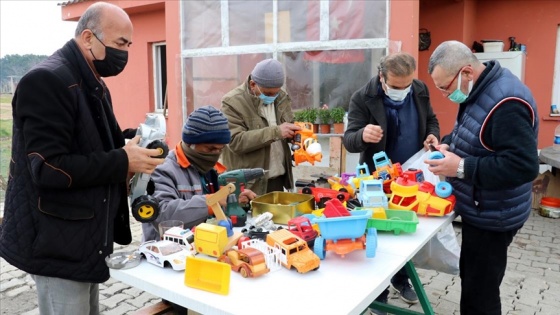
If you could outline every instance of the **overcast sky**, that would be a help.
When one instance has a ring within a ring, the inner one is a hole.
[[[64,22],[61,18],[61,7],[56,4],[67,0],[51,0],[33,1],[11,0],[0,0],[0,57],[10,54],[17,54],[22,55],[27,54],[46,55],[50,55],[55,51],[63,46],[69,39],[73,38],[76,22]]]

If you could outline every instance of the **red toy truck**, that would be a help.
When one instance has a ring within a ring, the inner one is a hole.
[[[308,243],[309,247],[313,246],[315,238],[318,236],[318,232],[315,229],[314,230],[310,221],[307,217],[303,216],[299,216],[289,220],[288,223],[287,229],[294,234],[304,240]]]

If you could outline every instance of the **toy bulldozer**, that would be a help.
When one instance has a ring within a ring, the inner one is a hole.
[[[138,221],[143,223],[155,221],[159,214],[159,205],[156,199],[151,195],[154,190],[154,185],[149,174],[141,173],[135,173],[131,181],[130,192],[130,199],[132,215]],[[139,146],[151,149],[158,149],[160,154],[153,158],[163,158],[167,156],[169,149],[167,145],[164,141],[166,130],[165,118],[161,115],[155,114],[148,114],[145,123],[140,124],[136,134],[141,136]]]

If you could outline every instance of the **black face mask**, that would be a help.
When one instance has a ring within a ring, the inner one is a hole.
[[[110,47],[108,47],[93,33],[96,39],[100,41],[105,48],[105,59],[101,60],[98,60],[90,49],[90,51],[95,60],[93,62],[95,68],[98,74],[102,77],[106,77],[115,76],[122,72],[127,64],[128,58],[128,51],[121,50]]]

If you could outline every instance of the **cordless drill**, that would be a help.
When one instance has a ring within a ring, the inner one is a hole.
[[[243,191],[247,182],[264,176],[265,172],[264,168],[254,168],[252,169],[242,169],[227,171],[219,175],[218,176],[218,184],[222,187],[232,182],[235,186],[235,192],[229,195],[227,199],[226,215],[231,219],[234,227],[241,227],[246,225],[247,215],[245,210],[239,205],[238,198],[239,194]]]

